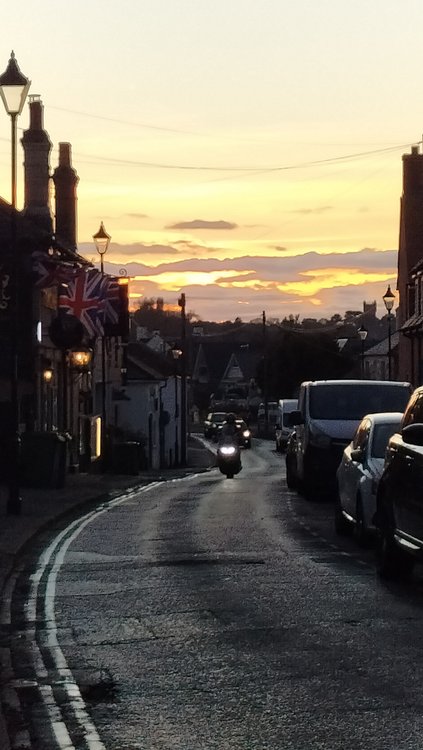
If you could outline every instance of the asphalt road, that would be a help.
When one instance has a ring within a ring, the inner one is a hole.
[[[376,577],[372,550],[358,550],[352,540],[340,540],[334,536],[331,503],[308,503],[285,488],[284,458],[273,451],[273,443],[255,441],[252,451],[243,451],[243,471],[230,481],[215,470],[187,479],[159,484],[124,501],[107,506],[49,540],[30,577],[26,570],[18,583],[13,602],[13,621],[26,631],[25,643],[16,645],[14,659],[16,678],[32,729],[32,746],[38,750],[264,750],[416,750],[423,747],[423,586],[419,573],[408,587],[382,584]]]

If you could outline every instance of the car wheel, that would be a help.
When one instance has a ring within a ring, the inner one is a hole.
[[[354,532],[355,539],[357,543],[361,548],[365,548],[368,544],[369,540],[369,535],[365,523],[362,501],[360,497],[357,499],[356,510],[356,521],[355,525]]]
[[[334,519],[335,531],[337,535],[342,536],[350,536],[352,532],[352,525],[345,517],[342,512],[341,504],[340,500],[339,495],[335,503],[335,515]]]
[[[381,532],[377,548],[377,571],[379,576],[385,580],[405,580],[409,578],[413,570],[414,564],[413,558],[397,546],[395,542],[393,534],[390,529],[385,528]]]

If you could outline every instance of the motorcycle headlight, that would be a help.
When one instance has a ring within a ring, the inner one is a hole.
[[[234,455],[236,451],[235,447],[233,446],[222,446],[219,450],[219,452],[223,455],[227,456]]]
[[[242,432],[244,438],[249,438],[251,434],[249,430],[245,430],[244,432],[243,430],[243,434]]]

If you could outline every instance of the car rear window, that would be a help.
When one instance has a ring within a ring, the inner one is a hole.
[[[371,449],[371,455],[375,458],[384,458],[385,456],[386,448],[390,437],[399,430],[400,421],[395,421],[397,422],[375,425]]]

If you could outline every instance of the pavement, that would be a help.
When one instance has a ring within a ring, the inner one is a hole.
[[[74,517],[87,508],[123,494],[127,491],[157,481],[186,476],[197,471],[205,471],[214,465],[215,457],[200,438],[193,435],[188,439],[187,460],[187,467],[156,471],[143,471],[137,476],[92,473],[86,474],[67,474],[65,488],[55,489],[21,488],[22,504],[20,515],[7,515],[7,488],[0,485],[0,582],[1,602],[4,601],[5,587],[18,559],[29,550],[37,534],[62,519]],[[0,634],[0,690],[2,694],[10,673],[8,662],[9,649],[5,645],[4,638]],[[1,710],[2,703],[0,700],[0,750],[14,750],[18,745],[10,745],[4,716]]]

